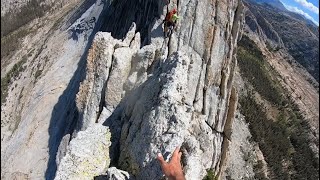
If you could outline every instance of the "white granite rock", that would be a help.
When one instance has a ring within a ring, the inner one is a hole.
[[[84,131],[79,132],[76,138],[72,139],[68,148],[67,152],[65,156],[61,161],[56,174],[55,180],[73,180],[77,179],[82,180],[91,180],[95,176],[99,175],[105,172],[108,168],[110,163],[109,152],[110,141],[111,135],[108,128],[100,124],[96,124],[89,127]]]

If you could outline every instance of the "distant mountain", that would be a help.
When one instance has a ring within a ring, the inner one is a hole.
[[[255,3],[266,6],[270,6],[274,8],[276,8],[282,10],[282,14],[284,12],[295,18],[299,19],[303,21],[308,24],[310,24],[316,27],[317,29],[317,25],[313,24],[315,23],[309,19],[308,19],[302,15],[294,12],[292,12],[286,9],[282,2],[278,0],[246,0],[251,3]]]
[[[284,11],[288,11],[287,10],[282,3],[278,0],[249,0],[260,4],[263,4],[264,3],[272,6],[282,10]]]
[[[269,1],[262,0],[249,0],[244,2],[248,9],[246,16],[246,21],[247,25],[252,29],[250,30],[256,31],[257,26],[260,26],[262,30],[269,40],[273,41],[280,46],[284,46],[288,51],[293,58],[300,64],[319,82],[319,33],[318,28],[315,24],[310,22],[300,15],[286,10],[279,10],[281,6],[277,7],[270,4],[277,4],[282,3],[276,0]]]

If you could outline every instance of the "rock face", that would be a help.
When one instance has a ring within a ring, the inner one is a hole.
[[[37,130],[29,129],[30,133],[36,133],[36,137],[30,136],[32,142],[50,153],[40,153],[44,159],[43,164],[49,163],[45,175],[47,179],[63,179],[69,175],[81,179],[80,172],[86,171],[84,167],[89,168],[86,177],[107,174],[117,174],[121,177],[129,177],[139,179],[161,179],[162,173],[155,154],[162,152],[167,160],[176,146],[180,146],[184,153],[183,160],[184,171],[187,179],[202,179],[206,174],[206,169],[212,169],[218,177],[224,164],[225,154],[228,148],[224,131],[233,118],[236,105],[236,90],[232,91],[234,70],[237,62],[235,55],[237,42],[243,19],[243,4],[237,0],[227,1],[215,1],[203,0],[179,1],[171,0],[168,9],[176,7],[181,17],[176,30],[170,38],[164,39],[162,23],[167,9],[163,1],[150,0],[136,1],[97,1],[77,20],[67,22],[75,22],[69,27],[71,47],[78,47],[76,42],[87,43],[90,48],[88,53],[79,54],[71,64],[80,63],[74,75],[63,78],[63,80],[70,80],[69,84],[62,84],[60,93],[52,94],[52,101],[39,100],[34,102],[37,106],[32,110],[44,119]],[[16,140],[24,135],[26,127],[32,128],[38,122],[35,113],[22,115],[20,124],[5,151],[5,159],[11,162],[4,165],[8,175],[13,172],[13,168],[19,162],[13,155],[21,152],[8,152],[15,147],[19,150],[23,148],[25,138]],[[110,152],[110,165],[126,171],[127,173],[113,169],[105,169],[108,165],[100,161],[97,169],[91,169],[94,159],[88,159],[89,167],[80,163],[76,167],[71,162],[79,162],[89,154],[99,160],[107,155],[94,148],[104,144],[105,150]],[[56,81],[49,81],[47,77],[58,79],[66,75],[49,71],[38,82],[44,87],[51,87]],[[109,32],[97,32],[92,43],[86,37],[94,33],[102,18],[106,18],[101,30]],[[60,52],[65,56],[65,62],[59,60],[59,66],[71,66],[66,59],[74,57],[72,53],[63,54],[68,50]],[[34,169],[25,163],[26,168],[19,168],[20,172],[28,173]],[[108,151],[106,139],[109,128],[111,135],[111,145]],[[37,176],[43,178],[43,169],[37,168]],[[34,149],[25,148],[34,157]],[[42,113],[43,104],[49,105]],[[88,146],[94,149],[86,154]],[[39,96],[46,92],[39,91]],[[92,30],[86,27],[97,27]],[[41,137],[42,143],[37,142]],[[79,57],[81,61],[74,61]],[[49,130],[49,133],[40,133]],[[42,117],[46,114],[49,118]],[[103,128],[98,123],[108,128]]]
[[[75,104],[76,94],[79,88],[79,83],[84,77],[85,63],[88,43],[91,44],[93,35],[100,28],[101,20],[100,16],[104,9],[108,4],[104,1],[90,2],[84,3],[71,1],[67,5],[51,14],[28,24],[24,27],[26,31],[31,31],[23,38],[18,40],[22,47],[8,60],[11,64],[6,67],[2,67],[1,71],[7,73],[17,61],[20,61],[24,57],[25,61],[22,65],[21,71],[11,81],[15,82],[8,87],[8,95],[5,102],[1,106],[1,179],[13,179],[17,174],[21,174],[30,179],[53,179],[55,174],[57,163],[56,159],[57,153],[62,156],[66,153],[62,144],[68,145],[68,141],[65,137],[69,134],[72,139],[72,133],[75,128],[75,124],[73,120],[78,115]],[[77,8],[72,10],[72,6]]]
[[[155,20],[149,35],[151,43],[140,48],[141,37],[139,30],[140,25],[132,24],[123,40],[115,40],[109,32],[98,32],[89,53],[86,79],[82,82],[77,97],[77,102],[82,124],[83,130],[89,124],[100,122],[109,127],[112,135],[111,156],[111,163],[129,172],[136,179],[159,179],[162,175],[161,169],[156,159],[157,152],[162,152],[167,159],[176,146],[182,146],[184,153],[184,171],[188,179],[200,179],[204,177],[207,169],[212,169],[218,174],[222,165],[222,154],[227,150],[227,146],[223,147],[225,125],[227,120],[231,120],[234,114],[236,101],[230,99],[234,67],[236,63],[235,48],[241,24],[243,6],[236,1],[229,3],[219,1],[215,3],[207,1],[192,1],[179,3],[173,2],[172,6],[178,6],[181,19],[177,30],[170,39],[163,39],[161,23],[165,14],[161,15],[162,19]],[[117,8],[123,8],[120,1],[113,5]],[[204,23],[204,17],[210,17],[209,23]],[[142,2],[148,7],[148,1]],[[159,8],[163,5],[158,3]],[[202,10],[207,7],[207,11]],[[109,31],[113,31],[111,26]]]
[[[233,142],[229,147],[230,149],[228,156],[227,168],[225,173],[222,177],[222,179],[228,179],[227,177],[234,179],[254,179],[255,171],[254,173],[254,168],[253,164],[257,161],[255,157],[255,151],[253,145],[249,141],[251,135],[248,126],[245,122],[244,118],[242,117],[240,113],[237,113],[238,118],[235,118],[232,127],[232,131],[231,138]]]
[[[71,141],[66,154],[63,158],[61,162],[57,171],[55,179],[57,180],[74,179],[92,179],[92,177],[99,175],[105,172],[109,166],[110,162],[108,149],[111,144],[110,139],[111,135],[107,127],[103,126],[100,124],[96,124],[89,127],[84,131],[79,132],[76,137]]]
[[[103,180],[107,179],[112,180],[130,180],[128,179],[132,180],[134,178],[130,177],[130,176],[128,172],[121,170],[120,170],[115,167],[111,167],[107,170],[106,175],[102,175],[95,177],[97,180]]]
[[[3,0],[1,8],[1,26],[4,26],[1,30],[1,37],[8,35],[19,28],[22,27],[31,21],[41,17],[48,16],[48,12],[52,13],[60,9],[64,6],[66,6],[77,3],[81,4],[84,0],[73,0],[69,1],[63,0],[47,0],[43,1],[35,0],[25,0],[17,1],[7,0]],[[3,57],[3,54],[0,56]]]

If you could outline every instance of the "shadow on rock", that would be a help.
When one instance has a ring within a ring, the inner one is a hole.
[[[152,28],[156,19],[160,18],[162,12],[165,5],[165,1],[153,0],[139,0],[141,1],[133,0],[125,0],[127,1],[114,0],[111,6],[109,11],[106,16],[106,20],[100,30],[106,32],[110,32],[113,37],[117,39],[121,39],[125,38],[126,34],[134,21],[137,26],[136,32],[140,32],[141,36],[141,45],[143,46],[149,44],[151,40],[150,35],[151,28]]]
[[[50,180],[54,179],[57,169],[57,154],[61,142],[63,137],[68,134],[72,136],[73,132],[80,129],[82,125],[82,122],[78,122],[78,119],[83,119],[79,116],[83,116],[79,112],[76,106],[76,94],[79,92],[80,82],[84,80],[86,73],[86,61],[89,48],[90,48],[96,32],[100,29],[101,18],[105,18],[102,14],[99,18],[95,27],[90,35],[86,46],[84,52],[79,61],[77,69],[74,74],[69,83],[67,87],[59,98],[57,104],[54,106],[51,117],[48,131],[49,135],[49,140],[48,144],[49,152],[49,158],[45,175],[45,180]],[[63,145],[67,147],[67,143]]]

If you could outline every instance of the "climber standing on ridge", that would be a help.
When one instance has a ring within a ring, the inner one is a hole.
[[[177,10],[174,8],[173,10],[167,13],[165,18],[163,22],[164,22],[164,34],[165,38],[170,37],[173,32],[173,31],[176,27],[177,20],[179,19],[178,15],[177,14]]]

